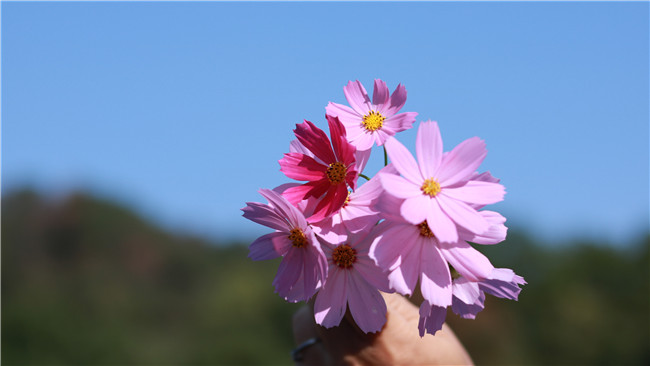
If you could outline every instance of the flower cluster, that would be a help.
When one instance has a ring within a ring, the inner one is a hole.
[[[406,89],[400,84],[391,95],[384,81],[375,80],[372,101],[360,81],[350,82],[342,89],[350,106],[329,102],[325,110],[330,136],[309,121],[297,125],[288,151],[279,162],[283,174],[296,182],[258,191],[269,203],[249,202],[243,209],[244,217],[276,231],[258,238],[251,244],[249,257],[255,261],[283,257],[272,285],[280,296],[291,302],[306,301],[315,295],[314,313],[317,323],[326,327],[337,326],[348,309],[360,329],[367,333],[380,331],[386,320],[386,306],[380,291],[412,295],[418,285],[423,298],[420,308],[419,332],[434,334],[443,326],[448,307],[463,318],[474,318],[484,307],[485,294],[516,300],[525,280],[509,269],[494,267],[489,260],[469,243],[488,245],[500,243],[506,238],[505,217],[483,207],[503,200],[505,189],[489,172],[479,173],[478,169],[487,154],[485,142],[476,137],[464,141],[446,153],[437,122],[427,121],[419,123],[415,147],[416,157],[394,137],[396,133],[412,128],[417,116],[415,112],[399,112],[406,102]],[[374,144],[384,147],[390,162],[371,179],[362,174]],[[368,180],[358,187],[358,177]]]

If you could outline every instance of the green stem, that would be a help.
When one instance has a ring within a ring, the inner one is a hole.
[[[384,166],[387,166],[388,164],[388,158],[386,148],[384,145]]]
[[[368,181],[371,179],[369,178],[365,175],[360,173],[359,176],[367,180]]]

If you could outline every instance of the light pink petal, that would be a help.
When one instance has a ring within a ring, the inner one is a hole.
[[[405,112],[407,113],[402,113],[392,116],[388,118],[384,121],[384,126],[389,127],[393,130],[393,134],[412,128],[413,124],[415,121],[418,113],[414,112]]]
[[[380,331],[386,321],[386,314],[387,310],[386,305],[379,291],[365,281],[359,274],[354,271],[350,271],[348,279],[349,279],[348,304],[352,315],[356,323],[362,331],[367,333]]]
[[[383,173],[378,174],[382,187],[390,194],[395,197],[404,199],[408,198],[417,197],[423,196],[423,192],[421,191],[419,186],[398,175],[389,174]]]
[[[505,194],[505,190],[504,186],[498,183],[475,181],[469,181],[465,184],[458,187],[448,187],[443,189],[440,193],[452,198],[470,204],[477,204],[482,205],[491,204],[502,201]]]
[[[403,218],[408,222],[412,224],[417,225],[421,223],[427,219],[430,215],[432,206],[430,202],[431,200],[430,198],[423,195],[418,196],[409,198],[406,199],[400,208],[400,213]]]
[[[459,230],[459,235],[462,240],[478,244],[490,245],[499,243],[506,239],[507,232],[507,228],[503,223],[507,220],[503,216],[496,212],[486,210],[478,212],[487,220],[490,225],[488,230],[479,235],[473,233],[460,227]]]
[[[372,149],[368,149],[366,150],[357,150],[355,154],[356,166],[356,171],[359,172],[363,172],[363,171],[369,160],[371,153]]]
[[[260,237],[250,244],[248,257],[255,261],[273,259],[285,254],[291,244],[287,234],[282,232],[272,232],[274,233],[267,234]]]
[[[361,83],[358,80],[354,82],[350,81],[344,88],[344,94],[348,102],[353,109],[359,114],[364,115],[368,113],[371,109],[371,103],[367,93],[365,89]]]
[[[452,304],[452,311],[457,314],[462,318],[467,319],[475,319],[477,314],[484,308],[485,294],[480,290],[478,299],[474,302],[470,303],[465,303],[455,296],[453,297]]]
[[[449,264],[464,277],[471,281],[478,281],[486,279],[491,275],[494,268],[486,256],[482,254],[465,242],[461,241],[455,243],[440,243],[441,250],[444,257]]]
[[[444,187],[453,185],[464,180],[468,180],[481,164],[487,154],[485,142],[481,140],[477,137],[473,137],[462,142],[457,146],[443,158],[440,168],[436,175],[439,179],[439,183]]]
[[[294,248],[289,250],[282,260],[278,268],[278,271],[274,279],[273,284],[277,292],[282,298],[287,299],[290,291],[298,281],[303,271],[303,263],[304,265],[303,254],[304,250]]]
[[[252,221],[276,230],[287,232],[291,230],[291,226],[285,217],[281,216],[273,207],[265,204],[254,202],[247,202],[247,206],[242,209],[244,217]]]
[[[447,307],[431,306],[426,300],[421,304],[420,311],[420,317],[418,327],[420,335],[422,338],[426,332],[427,333],[434,335],[437,331],[441,330],[446,317]],[[423,313],[427,313],[426,317]]]
[[[386,270],[391,268],[400,256],[408,253],[414,250],[413,246],[420,233],[415,226],[408,224],[403,224],[386,222],[381,224],[377,229],[377,232],[373,232],[376,236],[373,245],[373,250],[370,256],[377,262],[379,266]]]
[[[346,311],[347,305],[347,292],[349,291],[346,278],[347,272],[336,269],[330,270],[330,276],[325,283],[323,287],[319,292],[314,303],[314,312],[316,322],[324,327],[329,328],[339,325]]]
[[[367,282],[377,289],[384,292],[392,292],[389,285],[388,277],[388,273],[384,271],[376,265],[374,261],[367,257],[358,258],[354,265],[354,270]]]
[[[389,90],[385,82],[379,79],[375,79],[374,81],[373,98],[372,102],[374,110],[382,114],[384,106],[383,105],[387,103],[389,98]]]
[[[422,246],[416,241],[409,251],[404,251],[401,257],[401,263],[399,267],[401,276],[403,277],[403,281],[406,287],[407,291],[399,291],[402,289],[395,288],[398,292],[409,295],[412,294],[416,286],[421,270],[420,263],[421,259]]]
[[[416,142],[416,151],[420,169],[422,176],[426,179],[433,178],[441,163],[443,152],[443,144],[438,126],[436,122],[421,122],[417,135]]]
[[[460,277],[453,281],[452,288],[453,296],[457,298],[467,304],[474,304],[478,302],[481,293],[478,282],[472,282],[464,277]]]
[[[437,200],[433,199],[429,199],[429,210],[426,219],[429,227],[439,241],[446,242],[454,242],[458,241],[458,233],[456,225],[453,221],[441,208]]]
[[[281,167],[280,171],[284,173],[289,178],[302,181],[313,181],[323,179],[326,175],[327,167],[319,163],[313,158],[307,155],[296,153],[287,153],[279,162]]]
[[[452,299],[451,277],[447,263],[443,258],[439,250],[435,245],[433,240],[422,237],[420,239],[422,248],[420,260],[421,260],[421,271],[420,288],[424,299],[434,305],[445,307],[451,305]]]
[[[486,231],[487,231],[490,226],[486,219],[482,216],[473,208],[463,202],[452,199],[444,195],[438,195],[436,198],[442,209],[455,223],[474,233],[481,234]]]
[[[396,139],[394,138],[389,138],[385,144],[386,151],[392,163],[399,173],[413,184],[421,186],[424,180],[420,172],[418,165],[409,150]]]
[[[373,147],[375,140],[374,133],[369,133],[361,128],[362,132],[355,136],[350,136],[349,141],[359,150],[369,150]]]
[[[398,84],[398,85],[390,97],[390,105],[384,106],[383,111],[387,117],[395,115],[404,105],[406,101],[407,97],[407,92],[405,88],[402,84]]]
[[[270,204],[277,210],[281,216],[286,218],[292,228],[297,227],[303,229],[307,229],[307,222],[302,213],[285,198],[280,194],[268,189],[260,189],[258,192],[267,199]]]
[[[344,105],[331,102],[326,106],[326,114],[338,117],[344,125],[353,124],[357,125],[361,123],[363,116],[349,107]]]
[[[475,172],[471,179],[472,180],[487,182],[498,183],[500,182],[500,179],[493,177],[489,171],[488,171],[481,173]]]

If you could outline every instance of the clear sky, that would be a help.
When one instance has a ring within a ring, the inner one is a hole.
[[[408,98],[404,111],[419,112],[417,121],[438,120],[447,151],[466,138],[478,136],[486,141],[489,153],[481,168],[500,178],[508,191],[505,201],[491,207],[507,216],[509,224],[528,229],[544,239],[559,242],[578,237],[604,239],[614,244],[639,235],[648,229],[649,181],[649,3],[364,3],[241,3],[201,2],[105,3],[93,2],[44,3],[2,2],[2,194],[26,185],[57,195],[79,188],[122,201],[154,221],[176,229],[221,238],[251,239],[269,231],[240,217],[245,201],[263,201],[257,189],[270,188],[289,181],[279,170],[278,161],[288,149],[294,126],[307,118],[326,130],[325,105],[330,101],[346,104],[342,88],[350,80],[360,80],[370,90],[374,78],[384,79],[392,91],[399,82],[407,86]],[[371,175],[382,165],[382,152],[377,149],[366,172]],[[414,151],[415,129],[396,136]]]

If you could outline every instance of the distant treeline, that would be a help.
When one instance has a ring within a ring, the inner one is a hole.
[[[28,190],[2,197],[2,365],[183,364],[231,365],[236,364],[291,364],[289,352],[292,347],[291,315],[301,304],[288,304],[274,294],[271,282],[280,261],[253,262],[247,258],[246,243],[214,243],[201,239],[172,235],[142,219],[126,208],[82,194],[54,203]],[[506,242],[493,246],[475,246],[487,255],[495,266],[512,268],[528,281],[517,302],[487,297],[485,310],[474,320],[462,320],[450,312],[447,319],[478,364],[650,364],[650,308],[649,235],[615,249],[597,242],[581,242],[559,248],[538,243],[523,233],[511,229]]]

